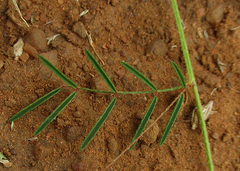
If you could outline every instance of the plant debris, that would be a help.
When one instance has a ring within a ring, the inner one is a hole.
[[[61,34],[57,34],[50,37],[45,38],[48,40],[47,45],[49,45],[52,40],[53,40]]]
[[[223,73],[223,71],[227,66],[227,65],[223,63],[218,60],[217,59],[217,64],[221,73]]]
[[[21,56],[23,52],[24,43],[21,37],[14,45],[13,47],[14,49],[15,60],[18,60],[19,58],[19,56]]]
[[[89,33],[85,30],[90,44],[97,56],[104,66],[105,64],[103,60],[102,60],[96,51],[94,46],[93,43],[91,36],[91,34],[87,34]]]
[[[24,19],[18,6],[16,0],[12,0],[13,3],[16,10],[19,14],[21,18],[27,26],[28,28],[29,26],[25,19]]]
[[[216,111],[212,111],[213,103],[213,101],[209,101],[209,103],[207,105],[203,106],[202,106],[204,118],[205,122],[212,114],[216,113]],[[191,121],[192,127],[193,131],[194,130],[198,127],[199,121],[197,109],[197,107],[193,110],[192,115]]]
[[[80,13],[79,17],[80,15],[80,17],[87,14],[89,11],[89,9],[86,10]]]
[[[12,163],[8,161],[6,157],[0,152],[0,163],[1,163],[6,167],[11,167],[12,165]]]

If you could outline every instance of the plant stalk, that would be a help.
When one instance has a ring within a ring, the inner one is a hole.
[[[205,147],[206,154],[208,165],[209,171],[213,171],[214,169],[211,153],[207,130],[205,122],[203,115],[202,107],[201,102],[198,91],[196,81],[194,75],[193,70],[190,59],[188,51],[187,44],[185,38],[180,16],[177,3],[176,0],[171,0],[174,14],[176,20],[177,28],[179,33],[180,39],[181,44],[187,71],[189,79],[189,82],[193,84],[193,91],[195,99],[198,112],[199,119],[203,137],[203,139]]]
[[[90,92],[103,93],[109,94],[113,94],[116,92],[111,91],[107,91],[92,89],[80,87],[78,87],[79,90],[90,91]],[[151,91],[144,91],[128,92],[119,91],[116,93],[121,94],[148,94],[157,92],[153,90]],[[166,89],[157,90],[158,93],[163,92],[173,91],[175,90],[182,89],[182,86],[177,86],[179,87],[175,87]]]

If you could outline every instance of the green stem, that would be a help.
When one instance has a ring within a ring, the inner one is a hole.
[[[86,91],[94,92],[99,93],[113,94],[115,93],[112,91],[107,91],[92,89],[80,87],[78,87],[78,89]]]
[[[173,91],[176,90],[184,88],[182,86],[178,86],[178,87],[169,88],[167,89],[157,90],[158,93],[163,92]]]
[[[199,119],[203,137],[208,164],[209,171],[213,171],[214,169],[213,163],[211,155],[210,145],[209,143],[207,130],[205,122],[203,115],[201,102],[198,91],[195,78],[193,73],[193,69],[191,63],[188,51],[187,44],[185,39],[184,32],[183,30],[177,3],[176,0],[171,0],[174,14],[175,17],[178,30],[183,53],[187,71],[190,83],[193,83],[193,91],[195,99],[198,112],[199,116]]]
[[[86,91],[94,92],[99,93],[113,94],[116,92],[108,91],[107,91],[92,89],[80,87],[78,87],[78,89]],[[145,91],[129,92],[125,92],[119,91],[116,93],[121,94],[147,94],[154,93],[157,91],[153,91],[153,90],[151,91]],[[182,88],[182,86],[178,86],[178,87],[169,88],[167,89],[157,90],[158,94],[160,92],[165,92],[177,90]]]

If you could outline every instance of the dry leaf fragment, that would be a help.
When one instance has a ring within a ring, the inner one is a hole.
[[[18,12],[21,18],[27,26],[28,28],[29,26],[25,19],[24,19],[18,6],[16,0],[12,0],[13,3],[17,12]]]
[[[21,37],[14,45],[13,47],[14,49],[15,60],[18,60],[19,58],[19,56],[21,56],[23,52],[24,43]]]
[[[12,165],[12,163],[7,160],[3,160],[5,159],[1,160],[0,159],[0,163],[1,163],[6,167],[11,167]]]
[[[55,35],[54,35],[50,37],[48,37],[46,38],[48,42],[47,43],[48,46],[52,40],[53,40],[61,34],[57,34]]]
[[[91,36],[91,34],[87,34],[89,33],[85,30],[87,36],[90,44],[97,56],[102,63],[104,65],[105,65],[104,61],[103,61],[96,51],[94,46],[93,43]]]
[[[227,66],[227,65],[223,63],[218,60],[217,59],[217,64],[221,73],[223,73],[223,68],[224,70]]]
[[[0,163],[1,163],[6,167],[11,167],[12,165],[12,163],[8,161],[6,157],[0,152]]]
[[[79,17],[80,15],[80,17],[87,14],[89,11],[89,9],[86,10],[80,13]]]
[[[13,131],[14,123],[12,120],[10,130]]]
[[[209,103],[207,105],[203,106],[202,106],[204,118],[205,122],[212,114],[216,113],[216,111],[212,111],[213,103],[213,101],[209,101]],[[192,115],[191,121],[192,127],[193,131],[194,130],[198,127],[199,121],[198,116],[197,107],[193,110]]]

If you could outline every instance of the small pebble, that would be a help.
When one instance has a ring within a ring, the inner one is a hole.
[[[99,164],[98,160],[94,160],[90,165],[89,163],[89,170],[97,170],[98,166],[99,168]]]
[[[38,96],[39,97],[43,97],[41,96],[45,95],[45,91],[44,88],[39,89],[35,90],[35,92]]]
[[[151,80],[154,81],[158,79],[158,78],[157,74],[151,74]]]
[[[118,156],[120,152],[118,145],[118,143],[115,138],[111,137],[113,138],[110,138],[106,141],[108,141],[108,148],[110,153],[115,156]]]
[[[220,23],[223,18],[224,14],[223,11],[224,9],[222,4],[219,4],[218,6],[212,9],[210,9],[206,16],[206,18],[207,22],[208,22],[213,25],[216,25]]]
[[[84,65],[83,67],[83,71],[86,72],[88,72],[89,69],[87,65]]]
[[[197,17],[200,18],[202,18],[205,14],[206,16],[206,9],[204,8],[198,8],[196,12]]]
[[[21,56],[19,57],[25,64],[26,62],[29,58],[29,57],[28,53],[23,52]]]
[[[77,68],[77,64],[74,62],[70,62],[69,67],[73,70],[75,71]]]
[[[68,40],[74,44],[80,46],[82,46],[83,42],[82,41],[76,33],[69,33],[67,36]]]
[[[225,133],[224,135],[223,133],[222,141],[224,141],[225,142],[230,140],[231,138],[230,134],[229,133]]]
[[[91,88],[95,89],[100,90],[110,91],[109,87],[107,85],[104,80],[100,77],[96,77],[92,78],[92,79],[90,84]]]
[[[66,76],[68,76],[70,72],[69,68],[66,66],[64,67],[64,71],[63,71]]]
[[[134,107],[135,104],[134,103],[132,100],[128,100],[127,103],[127,104],[130,108]]]
[[[123,50],[122,50],[118,52],[121,57],[126,57],[128,53],[127,51]],[[131,62],[129,60],[125,62]],[[133,60],[131,59],[130,59],[131,61]]]
[[[27,43],[25,43],[23,48],[24,52],[25,52],[31,56],[35,58],[38,58],[38,53],[36,49]]]
[[[139,139],[143,140],[147,145],[151,145],[150,144],[155,142],[157,138],[158,132],[159,134],[159,129],[158,124],[155,123],[143,136],[143,137]],[[150,119],[149,120],[145,128],[147,128],[155,121],[151,119]]]
[[[73,117],[78,118],[80,118],[82,116],[80,112],[78,111],[77,111],[73,113]]]
[[[69,11],[68,18],[71,20],[69,21],[76,22],[78,21],[80,17],[79,16],[80,12],[78,7],[74,7],[73,9]]]
[[[42,141],[38,141],[34,146],[34,154],[37,160],[44,159],[52,154],[54,147],[53,148],[52,144]]]
[[[55,142],[58,147],[66,150],[67,148],[68,150],[68,146],[66,141],[61,137],[57,136],[56,142]]]
[[[11,98],[9,98],[9,99],[5,101],[5,105],[9,107],[14,107],[17,102],[15,99]]]
[[[73,171],[80,171],[88,169],[87,168],[87,164],[85,162],[81,161],[82,162],[73,163],[72,166]]]
[[[78,126],[73,126],[67,129],[66,140],[69,141],[77,140],[79,137],[83,135],[83,130]]]
[[[120,68],[122,69],[118,69],[114,72],[120,77],[122,77],[125,73],[126,69],[125,71],[125,68]]]
[[[67,120],[65,122],[65,120],[60,118],[59,116],[57,119],[57,125],[63,127],[67,127],[65,126],[71,125],[71,122]]]
[[[82,22],[78,22],[74,24],[73,27],[73,31],[78,34],[81,38],[85,38],[86,37],[86,33],[84,24]]]
[[[132,157],[137,158],[139,157],[139,151],[137,151],[133,149],[129,151],[129,153]]]
[[[143,119],[144,115],[144,113],[138,111],[137,113],[136,111],[136,115],[135,115],[137,119]]]
[[[216,140],[219,139],[219,134],[215,132],[212,134],[212,138]]]
[[[64,0],[58,0],[58,4],[62,5],[64,2]]]
[[[14,52],[14,48],[13,47],[9,47],[7,50],[7,56],[10,58],[14,58],[15,57]]]
[[[225,24],[220,24],[220,25],[217,31],[217,37],[220,38],[226,39],[228,35],[229,31],[228,26]]]
[[[25,35],[23,39],[25,44],[26,43],[27,43],[34,47],[35,49],[42,52],[47,50],[47,41],[45,33],[41,30],[37,28],[34,28],[32,29]]]
[[[119,2],[119,0],[110,0],[110,4],[113,6],[116,6]]]
[[[157,40],[156,40],[151,43],[150,44],[147,48],[147,52],[146,50],[147,53],[152,53],[158,56],[165,56],[168,51],[167,45],[166,44],[163,40],[159,39]]]
[[[199,171],[208,171],[207,163],[203,163],[203,161],[200,165],[199,163],[198,170]]]
[[[50,51],[45,53],[42,53],[41,55],[52,63],[53,65],[57,67],[58,62],[57,59],[57,51],[55,50]],[[53,73],[48,67],[42,64],[42,68],[41,66],[39,74],[43,79],[47,79],[46,80],[52,77]]]

